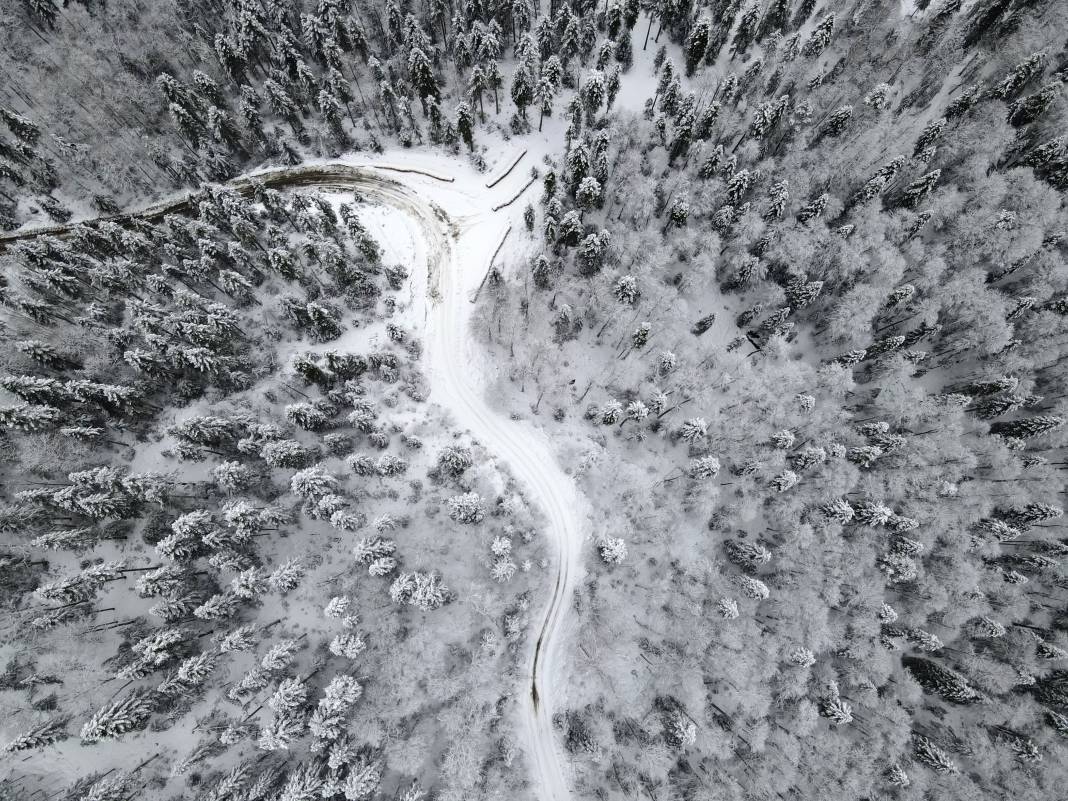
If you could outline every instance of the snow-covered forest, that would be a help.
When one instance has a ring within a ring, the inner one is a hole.
[[[1068,402],[1068,8],[1057,0],[597,0],[8,0],[0,35],[0,799],[260,801],[686,800],[1059,798],[1068,775],[1068,538],[1064,516]]]

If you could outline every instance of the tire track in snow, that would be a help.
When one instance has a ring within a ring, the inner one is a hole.
[[[408,179],[383,176],[373,165],[327,163],[258,171],[229,181],[227,186],[249,197],[257,182],[278,189],[305,187],[357,192],[411,215],[423,233],[427,262],[426,366],[432,398],[453,413],[459,423],[506,463],[548,520],[547,536],[555,547],[556,567],[552,592],[539,623],[530,654],[529,687],[520,702],[521,729],[540,801],[565,801],[571,795],[561,756],[556,746],[552,718],[557,699],[557,679],[563,666],[561,638],[565,635],[572,595],[582,572],[582,543],[586,509],[573,481],[560,468],[546,434],[529,423],[513,420],[490,408],[475,365],[480,358],[469,332],[471,305],[468,300],[465,269],[480,274],[489,266],[493,244],[501,239],[475,236],[479,228],[498,216],[484,193],[477,196],[487,208],[473,217],[453,218]],[[11,242],[47,235],[64,236],[81,223],[135,217],[150,220],[190,209],[203,193],[189,193],[128,213],[0,235],[0,248]],[[458,189],[457,193],[470,199],[476,196]],[[421,173],[432,180],[445,181],[439,176]]]

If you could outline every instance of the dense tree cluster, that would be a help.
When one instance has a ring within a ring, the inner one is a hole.
[[[0,597],[11,626],[4,692],[17,720],[6,750],[26,756],[28,782],[53,750],[125,739],[124,761],[81,778],[71,798],[125,798],[147,781],[198,797],[346,798],[367,799],[384,783],[414,801],[425,793],[411,778],[451,793],[522,785],[506,771],[433,773],[426,767],[485,746],[489,722],[513,682],[525,625],[506,620],[505,608],[522,592],[514,559],[531,569],[533,528],[514,487],[495,498],[468,445],[456,440],[426,455],[411,422],[421,414],[428,432],[444,433],[444,423],[425,412],[420,342],[395,321],[397,289],[411,267],[391,264],[361,218],[361,204],[336,204],[329,195],[281,191],[253,182],[237,190],[209,184],[170,212],[83,224],[11,241],[0,256],[3,341],[0,351],[1,530]],[[463,523],[477,523],[488,555],[475,568],[481,604],[500,613],[495,634],[481,616],[460,626],[434,614],[460,596],[445,583],[450,569],[434,517],[452,525],[465,552],[473,539],[458,536]],[[415,743],[405,759],[389,755],[383,741],[358,733],[420,717],[429,702],[440,712],[443,699],[420,697],[413,687],[439,671],[465,686],[465,710],[440,725],[448,744]],[[353,327],[378,325],[385,332],[380,346],[354,353],[339,338]],[[445,668],[438,650],[477,648],[478,671]],[[177,735],[159,754],[143,753],[149,737],[170,729]],[[425,660],[396,674],[398,655],[409,648]],[[319,592],[324,583],[342,591],[321,611]],[[63,661],[72,640],[85,650],[76,666]],[[373,685],[379,671],[389,676],[387,688]],[[410,475],[417,464],[431,484]],[[41,683],[57,690],[40,697]]]
[[[854,797],[973,797],[994,792],[1040,798],[1055,792],[1064,746],[1061,663],[1065,650],[1062,514],[1065,429],[1064,204],[1064,27],[1052,5],[925,3],[903,20],[897,4],[766,3],[659,6],[649,20],[680,44],[657,53],[655,90],[642,115],[570,113],[564,151],[546,175],[539,215],[544,248],[531,262],[531,280],[497,287],[488,313],[527,321],[499,342],[518,379],[533,376],[582,460],[583,486],[603,516],[594,533],[596,575],[577,599],[586,623],[573,672],[598,671],[567,713],[583,789],[617,795],[714,793],[731,798],[837,793]],[[680,709],[698,726],[693,742],[663,710]]]
[[[574,470],[598,508],[587,581],[572,602],[583,620],[571,673],[587,677],[557,721],[582,793],[616,796],[1056,797],[1068,728],[1063,520],[1067,189],[1064,16],[1050,0],[916,3],[756,2],[425,2],[318,0],[66,3],[18,2],[0,40],[0,62],[14,89],[0,110],[0,227],[70,219],[81,200],[112,216],[132,197],[199,187],[186,209],[152,217],[116,218],[12,244],[2,257],[4,497],[3,603],[46,649],[70,635],[103,638],[109,651],[92,710],[37,690],[65,680],[14,660],[3,683],[33,715],[6,747],[17,754],[174,727],[195,704],[208,737],[167,773],[188,794],[213,798],[420,798],[418,744],[434,741],[443,798],[515,795],[514,744],[498,733],[500,697],[462,698],[522,643],[530,600],[521,594],[497,623],[447,650],[424,625],[486,604],[449,575],[443,549],[416,551],[409,508],[424,509],[482,569],[489,593],[530,569],[530,524],[478,480],[478,455],[459,441],[419,455],[419,435],[404,433],[395,408],[422,399],[417,342],[393,322],[386,347],[358,354],[334,347],[354,320],[373,317],[409,271],[387,262],[356,208],[260,185],[220,187],[248,167],[402,143],[478,153],[489,130],[520,136],[555,119],[564,135],[523,221],[541,245],[527,279],[497,282],[481,300],[519,385],[532,375],[579,462]],[[309,535],[344,538],[345,570],[360,576],[327,603],[318,640],[263,617],[264,602],[298,605],[310,581],[332,581],[315,551],[264,546]],[[385,680],[359,667],[404,642],[422,654],[445,703],[433,730],[421,717],[426,675],[402,664]],[[131,797],[146,778],[127,764],[122,772],[84,777],[70,797]],[[651,93],[640,115],[618,109],[624,78],[642,52],[652,56]],[[370,592],[402,622],[381,639],[366,621]],[[304,341],[283,368],[272,343]],[[414,742],[394,756],[382,743]]]

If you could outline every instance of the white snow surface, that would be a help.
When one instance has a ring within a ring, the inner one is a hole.
[[[430,400],[442,406],[488,450],[505,463],[547,519],[546,535],[556,552],[555,574],[550,596],[529,643],[530,684],[519,700],[520,728],[540,800],[561,801],[571,795],[552,726],[552,715],[562,698],[561,668],[563,664],[571,598],[583,571],[582,543],[588,527],[588,508],[572,480],[559,465],[547,435],[527,421],[514,420],[496,409],[485,390],[495,383],[494,370],[470,334],[473,295],[489,269],[491,259],[510,224],[513,229],[508,241],[514,254],[526,197],[495,213],[492,207],[511,198],[529,179],[533,159],[529,153],[492,191],[484,185],[491,180],[460,161],[432,153],[404,152],[402,164],[407,169],[417,169],[455,179],[448,183],[418,174],[381,171],[389,181],[380,188],[361,186],[361,194],[407,215],[406,225],[389,226],[391,214],[381,218],[385,225],[374,232],[413,244],[412,304],[402,312],[404,323],[423,332],[425,369],[431,391]],[[361,167],[397,166],[397,156],[369,159],[355,153],[341,162]],[[342,351],[364,344],[367,331],[353,328],[329,347]],[[513,162],[517,152],[503,151],[491,174]]]

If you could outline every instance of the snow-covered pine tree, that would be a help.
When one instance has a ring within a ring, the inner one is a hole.
[[[67,739],[70,735],[66,730],[71,718],[65,716],[60,716],[48,720],[33,727],[24,733],[16,737],[3,748],[6,752],[13,753],[44,748],[56,742]]]
[[[107,739],[114,739],[132,731],[143,729],[147,724],[153,710],[154,702],[153,694],[140,690],[136,690],[122,698],[109,703],[94,714],[81,730],[80,735],[83,742],[92,743]]]

